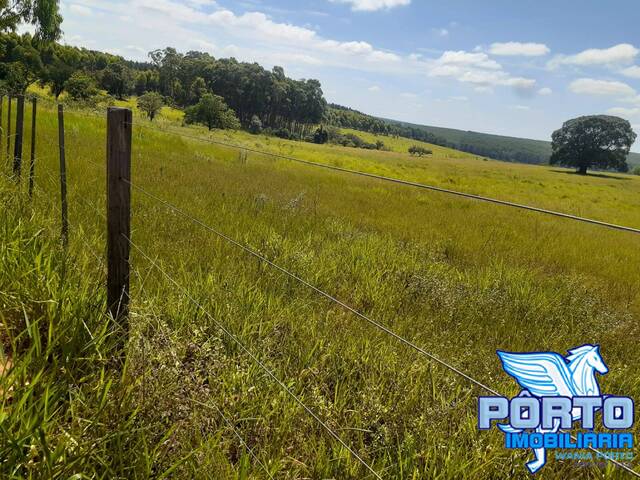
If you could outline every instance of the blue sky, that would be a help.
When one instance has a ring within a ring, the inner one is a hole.
[[[637,29],[640,6],[636,0],[607,1],[449,0],[444,2],[428,0],[130,0],[62,0],[64,42],[112,52],[134,59],[146,59],[147,51],[172,45],[181,51],[204,50],[217,57],[234,56],[240,60],[258,62],[269,68],[279,64],[294,78],[319,78],[328,100],[380,116],[419,123],[533,138],[545,139],[567,119],[583,114],[608,113],[628,118],[640,134],[640,35]],[[640,150],[638,141],[633,150]]]

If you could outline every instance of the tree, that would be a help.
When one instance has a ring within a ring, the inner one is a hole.
[[[193,104],[197,103],[203,95],[207,93],[207,89],[205,81],[202,77],[197,77],[191,85],[190,92],[190,103]]]
[[[113,62],[108,65],[106,69],[102,72],[102,87],[109,93],[116,96],[117,98],[122,99],[133,90],[134,84],[133,74],[127,66],[120,62]]]
[[[421,157],[425,155],[431,155],[432,151],[431,150],[421,146],[417,145],[411,145],[413,146],[409,147],[408,151],[411,155],[415,155]]]
[[[46,42],[57,40],[61,34],[60,26],[62,22],[62,18],[59,12],[59,0],[0,0],[0,31],[10,31],[14,32],[20,23],[29,23],[35,27],[35,38]]]
[[[138,108],[144,112],[148,117],[152,121],[159,111],[160,111],[164,104],[163,97],[159,93],[155,92],[148,92],[138,98],[137,102]]]
[[[87,100],[97,94],[97,89],[95,85],[94,79],[85,73],[80,71],[73,74],[64,84],[64,89],[73,100]]]
[[[37,44],[28,33],[21,36],[14,33],[0,36],[0,85],[3,91],[18,94],[24,93],[28,87],[30,85],[44,77],[44,69],[40,53],[37,48]]]
[[[189,124],[196,123],[203,124],[207,126],[210,131],[214,128],[227,129],[236,129],[240,128],[240,123],[234,111],[228,107],[223,98],[217,95],[209,93],[203,95],[199,102],[195,105],[186,109],[185,116],[185,122]]]
[[[258,116],[257,115],[253,115],[251,121],[249,125],[249,132],[253,134],[257,134],[261,133],[262,129],[262,123]]]
[[[552,133],[552,154],[549,163],[570,167],[575,167],[578,174],[586,174],[588,168],[613,169],[620,171],[628,171],[628,166],[626,161],[631,145],[635,142],[636,136],[629,122],[619,117],[600,115],[594,116],[584,116],[569,120],[563,124],[562,128]]]
[[[314,131],[313,141],[314,143],[319,144],[324,144],[328,141],[329,137],[329,133],[324,129],[322,125],[321,124],[315,132]]]

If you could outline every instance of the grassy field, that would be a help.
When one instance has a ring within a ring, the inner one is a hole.
[[[0,298],[4,349],[12,367],[1,379],[3,441],[0,445],[3,478],[74,478],[357,479],[374,478],[291,399],[215,324],[221,322],[385,479],[529,478],[524,465],[530,454],[507,452],[498,431],[479,432],[476,427],[476,401],[482,390],[403,346],[365,322],[133,189],[132,240],[212,314],[206,317],[139,252],[133,250],[130,337],[124,353],[117,348],[123,332],[104,316],[104,173],[105,117],[70,111],[65,114],[71,234],[68,255],[59,246],[56,119],[52,108],[43,105],[38,118],[37,192],[32,203],[10,182],[1,179],[2,223]],[[586,343],[599,343],[610,371],[600,382],[603,392],[640,398],[640,362],[636,353],[640,314],[640,238],[630,234],[329,171],[181,137],[175,131],[308,159],[640,227],[640,178],[619,174],[582,177],[557,168],[502,163],[434,146],[434,156],[417,159],[405,154],[408,140],[383,138],[391,153],[293,142],[238,132],[212,132],[182,125],[173,110],[152,125],[136,115],[133,139],[133,183],[179,207],[323,289],[502,393],[516,395],[518,386],[502,372],[495,349],[562,351]],[[625,478],[613,466],[580,468],[551,458],[538,478]],[[233,429],[245,439],[265,468],[245,452]]]

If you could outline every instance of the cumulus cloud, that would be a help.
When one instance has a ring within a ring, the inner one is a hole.
[[[631,78],[640,79],[640,66],[636,65],[632,66],[622,70],[621,73],[626,76]]]
[[[538,94],[543,96],[547,96],[552,94],[553,93],[552,89],[548,87],[545,87],[538,90]]]
[[[335,3],[343,3],[351,5],[352,10],[357,11],[374,11],[386,9],[391,9],[396,7],[409,5],[412,0],[330,0]]]
[[[507,43],[494,43],[490,46],[489,51],[492,55],[501,56],[523,56],[530,57],[543,56],[549,54],[550,50],[545,44],[537,43],[505,42]]]
[[[619,65],[632,63],[640,51],[634,45],[623,43],[604,49],[588,49],[574,55],[558,55],[551,60],[548,65],[552,69],[562,65],[585,66]]]
[[[88,7],[84,5],[74,4],[70,4],[69,7],[69,11],[74,14],[80,16],[85,16],[87,17],[92,15],[92,10]]]
[[[536,80],[520,77],[515,77],[503,70],[501,65],[486,54],[481,52],[451,51],[446,51],[437,59],[429,62],[429,75],[435,77],[452,77],[463,83],[470,83],[477,87],[508,86],[523,94],[528,94],[536,85]]]
[[[607,110],[607,114],[614,115],[629,119],[636,117],[640,117],[640,108],[631,108],[619,107],[615,107]]]
[[[581,78],[573,81],[569,86],[570,91],[574,93],[591,95],[604,96],[631,97],[636,95],[635,90],[630,86],[622,82],[616,81],[600,80],[588,78]]]
[[[535,95],[536,80],[510,74],[498,62],[482,51],[447,51],[434,58],[416,54],[400,54],[380,49],[365,41],[352,40],[348,41],[331,39],[321,35],[313,28],[275,20],[265,13],[254,11],[237,13],[210,0],[132,0],[128,1],[86,0],[73,0],[78,4],[88,6],[95,10],[108,13],[116,17],[124,15],[137,25],[136,34],[127,35],[126,44],[134,44],[148,51],[160,47],[145,33],[161,31],[166,38],[183,39],[177,43],[184,48],[195,48],[213,52],[217,56],[234,56],[242,60],[257,61],[261,63],[282,65],[288,68],[310,65],[348,68],[378,73],[392,73],[400,75],[425,75],[433,77],[447,77],[469,85],[477,91],[489,92],[498,87],[512,88],[521,95]],[[410,3],[410,0],[347,0],[356,8],[382,9]],[[137,58],[145,58],[140,52]]]

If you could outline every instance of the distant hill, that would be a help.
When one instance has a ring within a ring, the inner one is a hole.
[[[551,154],[551,143],[547,141],[505,136],[439,127],[413,124],[406,122],[383,119],[392,124],[421,129],[447,141],[456,149],[484,156],[522,163],[546,164]],[[640,153],[631,152],[628,158],[629,165],[633,166],[640,165]]]
[[[438,127],[422,125],[371,116],[350,108],[334,104],[330,104],[325,115],[325,122],[339,127],[348,128],[377,134],[401,136],[459,150],[481,156],[510,162],[536,164],[547,164],[551,153],[551,143],[547,141],[520,138]],[[640,153],[630,153],[628,161],[631,166],[640,165]]]

